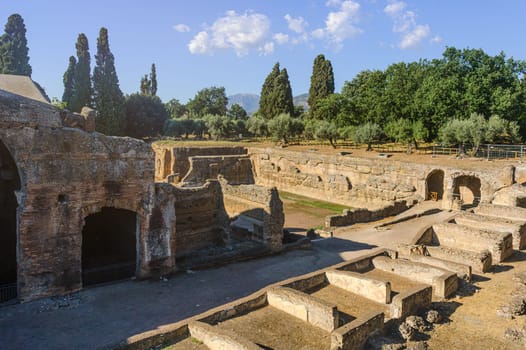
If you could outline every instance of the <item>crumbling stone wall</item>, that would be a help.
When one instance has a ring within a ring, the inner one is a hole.
[[[223,200],[226,211],[230,217],[247,216],[256,220],[260,223],[259,229],[253,231],[252,238],[268,245],[271,250],[276,251],[281,250],[282,246],[284,218],[283,205],[276,188],[271,188],[255,185],[230,185],[224,178],[220,178],[220,182],[223,194]]]
[[[71,128],[67,121],[79,120],[77,116],[69,114],[50,105],[5,92],[0,90],[0,140],[10,152],[17,166],[22,185],[17,193],[18,248],[18,296],[23,300],[75,291],[82,287],[81,274],[81,245],[84,220],[88,215],[98,212],[104,207],[110,207],[130,210],[137,214],[137,277],[145,277],[151,273],[153,263],[156,267],[160,265],[169,270],[173,263],[165,246],[172,231],[161,223],[150,231],[154,191],[154,159],[151,147],[144,142],[130,138],[110,137],[97,133],[89,133],[77,128]]]
[[[444,191],[442,205],[444,209],[451,209],[455,198],[454,191],[460,177],[472,177],[480,180],[480,202],[491,202],[496,191],[512,185],[514,180],[514,166],[487,168],[477,171],[445,166],[440,168],[435,164],[422,164],[382,158],[361,158],[350,155],[333,155],[311,152],[272,148],[255,148],[249,148],[249,152],[254,168],[255,183],[266,186],[275,186],[281,190],[355,207],[366,207],[370,209],[377,209],[396,202],[417,198],[424,199],[428,197],[428,187],[425,181],[431,173],[441,170],[444,172]]]
[[[235,155],[242,155],[247,154],[247,149],[244,147],[173,147],[173,145],[165,145],[161,143],[154,143],[152,146],[155,153],[155,181],[164,181],[168,176],[173,175],[181,179],[187,174],[190,168],[190,157],[199,156],[212,156]],[[179,182],[178,179],[175,183]]]
[[[181,186],[191,186],[200,185],[209,179],[217,179],[218,175],[223,176],[231,184],[254,184],[251,160],[247,155],[227,155],[225,156],[194,156],[190,157],[190,167],[187,173],[181,181]]]

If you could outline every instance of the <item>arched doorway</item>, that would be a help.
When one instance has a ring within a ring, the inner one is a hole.
[[[426,200],[432,199],[433,200],[440,200],[443,198],[444,188],[444,171],[440,170],[434,170],[426,177]]]
[[[462,201],[463,206],[467,206],[469,207],[476,206],[480,203],[481,195],[481,183],[478,177],[466,175],[462,175],[454,179],[453,186],[453,197]]]
[[[0,140],[0,303],[17,298],[17,208],[18,204],[16,198],[15,191],[20,190],[20,179],[16,165],[10,153],[4,144]]]
[[[90,215],[85,218],[85,223],[82,233],[82,280],[84,286],[119,280],[131,277],[135,275],[136,267],[136,225],[136,213],[132,211],[107,207],[103,207],[100,212]]]

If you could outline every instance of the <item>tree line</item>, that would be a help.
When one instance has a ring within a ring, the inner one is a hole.
[[[83,33],[79,34],[76,44],[76,56],[71,56],[63,76],[64,92],[60,105],[78,113],[83,106],[93,106],[97,111],[97,130],[112,135],[126,135],[135,137],[166,136],[202,138],[206,135],[215,139],[244,136],[271,137],[284,143],[293,138],[328,140],[333,146],[337,139],[348,139],[371,146],[374,142],[391,141],[406,143],[409,151],[420,142],[437,141],[447,145],[469,143],[476,147],[485,142],[518,142],[526,132],[526,82],[524,76],[526,65],[524,61],[506,57],[504,52],[492,57],[480,49],[459,49],[447,46],[441,58],[391,64],[384,70],[364,70],[345,83],[340,92],[335,92],[332,63],[321,54],[314,58],[308,100],[308,110],[293,105],[292,90],[287,70],[276,62],[262,84],[258,111],[251,116],[238,104],[229,107],[224,87],[212,86],[201,90],[185,104],[174,98],[164,104],[157,96],[157,71],[154,63],[149,73],[141,77],[138,92],[125,97],[120,89],[115,67],[115,59],[110,50],[107,28],[100,28],[94,66],[92,75],[88,39]],[[0,73],[31,76],[25,28],[22,17],[15,14],[8,18],[4,33],[0,38]]]

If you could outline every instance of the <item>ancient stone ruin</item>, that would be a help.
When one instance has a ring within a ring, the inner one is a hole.
[[[58,109],[43,101],[0,90],[0,285],[10,293],[4,299],[16,298],[23,302],[38,298],[72,293],[90,285],[127,278],[156,278],[184,269],[207,266],[282,251],[284,216],[279,190],[346,205],[353,208],[325,218],[325,230],[386,218],[400,213],[423,201],[437,201],[437,210],[451,211],[450,219],[427,227],[416,235],[410,243],[393,250],[386,249],[270,286],[249,296],[175,324],[167,325],[117,344],[113,348],[144,349],[170,343],[180,348],[196,340],[208,347],[250,349],[279,347],[283,343],[295,348],[305,344],[318,349],[363,349],[371,336],[396,325],[404,338],[410,339],[415,329],[430,326],[422,320],[407,317],[429,307],[432,301],[445,300],[455,294],[463,280],[469,281],[473,273],[484,274],[526,245],[526,193],[522,185],[526,180],[526,167],[519,165],[500,167],[449,166],[432,163],[415,163],[383,158],[365,158],[262,147],[176,147],[159,143],[152,145],[127,137],[111,137],[95,132],[95,112],[86,108],[79,115]]]

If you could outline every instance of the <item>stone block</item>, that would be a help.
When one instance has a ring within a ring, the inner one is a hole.
[[[400,293],[393,297],[392,301],[389,308],[390,318],[395,319],[402,319],[409,315],[415,314],[420,309],[425,308],[430,306],[432,301],[432,286],[425,286],[411,289]]]
[[[392,259],[388,257],[380,256],[373,259],[373,264],[375,268],[388,272],[393,273],[412,280],[431,285],[433,288],[433,293],[438,297],[445,298],[455,292],[458,287],[458,281],[456,273],[425,264],[424,263],[414,262],[404,259]]]
[[[384,323],[384,313],[371,312],[343,326],[338,328],[331,333],[331,350],[363,350],[368,338],[373,334],[383,331]]]
[[[498,215],[490,216],[482,214],[463,213],[455,217],[455,221],[457,224],[472,228],[482,230],[489,230],[506,233],[508,232],[512,234],[513,244],[513,249],[520,250],[526,247],[526,216],[519,220],[516,218],[508,218]]]
[[[267,298],[269,305],[322,329],[326,331],[331,332],[337,328],[339,324],[339,314],[336,305],[327,302],[316,298],[304,293],[285,287],[277,287],[267,290]]]
[[[477,252],[442,246],[427,246],[426,249],[430,256],[436,258],[471,266],[472,272],[483,273],[487,272],[491,269],[492,263],[492,257],[490,252],[486,250],[480,251]]]
[[[359,273],[347,271],[332,270],[326,272],[326,277],[330,284],[350,292],[382,304],[387,304],[391,302],[391,286],[389,282],[376,280],[365,276]]]
[[[491,253],[493,262],[501,262],[508,258],[513,253],[512,234],[493,231],[472,229],[468,227],[451,223],[433,224],[433,229],[435,237],[441,246],[442,245],[463,250],[478,251],[487,250]]]
[[[191,336],[204,343],[210,350],[261,350],[261,348],[255,344],[235,333],[215,327],[203,322],[193,321],[188,326]]]

